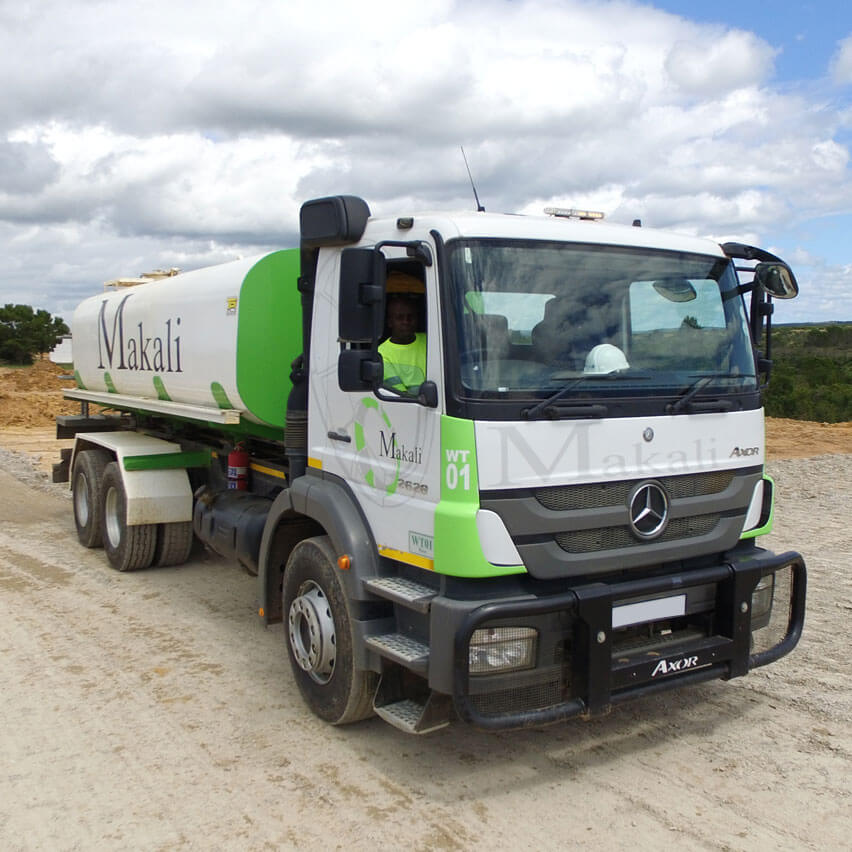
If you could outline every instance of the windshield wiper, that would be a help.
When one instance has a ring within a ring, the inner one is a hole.
[[[585,380],[585,376],[578,377],[551,396],[541,401],[534,406],[521,411],[521,416],[526,419],[534,419],[548,407],[569,393],[572,389]]]
[[[743,378],[741,376],[730,374],[713,374],[700,377],[674,402],[666,406],[668,414],[676,414],[684,410],[727,411],[731,410],[734,406],[732,401],[728,399],[717,399],[699,403],[691,403],[694,397],[715,379]]]
[[[525,419],[534,419],[543,413],[551,419],[558,419],[559,415],[569,416],[602,417],[606,415],[608,409],[606,405],[599,403],[580,403],[570,406],[556,406],[556,404],[578,385],[590,379],[602,380],[606,381],[621,378],[615,373],[610,374],[584,374],[577,377],[551,396],[529,408],[521,410],[521,416]]]

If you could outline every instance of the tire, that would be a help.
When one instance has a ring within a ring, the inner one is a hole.
[[[282,593],[283,612],[288,653],[295,680],[306,703],[313,713],[331,724],[340,725],[355,722],[373,715],[372,703],[378,680],[377,673],[354,668],[352,620],[348,602],[337,575],[336,556],[327,535],[302,540],[293,550],[286,564]]]
[[[149,567],[153,560],[156,543],[156,524],[128,526],[126,522],[127,512],[127,500],[120,469],[116,462],[110,462],[106,467],[103,478],[102,516],[102,528],[104,549],[112,567],[119,571],[129,571]]]
[[[160,567],[181,565],[188,560],[193,544],[193,535],[192,522],[177,522],[157,524],[155,549],[153,559],[153,564]]]
[[[107,451],[99,449],[87,449],[78,453],[75,458],[72,476],[72,496],[75,525],[78,539],[82,545],[88,548],[97,548],[102,546],[102,484],[104,472],[112,457]]]

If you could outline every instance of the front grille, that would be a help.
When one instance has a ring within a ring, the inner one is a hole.
[[[570,553],[590,553],[605,550],[612,550],[634,546],[643,543],[633,536],[628,527],[618,526],[565,532],[555,535],[555,540],[562,549]],[[698,537],[708,534],[716,527],[721,517],[717,514],[706,515],[675,519],[668,524],[663,534],[652,541],[656,542],[665,542]]]
[[[565,685],[563,681],[563,672],[561,667],[549,667],[536,670],[536,676],[542,679],[536,682],[469,695],[470,703],[480,715],[496,717],[508,714],[538,710],[556,706],[564,701]]]
[[[551,579],[626,570],[728,550],[736,545],[755,486],[763,473],[759,467],[752,467],[687,474],[625,478],[610,482],[573,484],[506,491],[482,492],[481,507],[500,515],[529,574],[539,579]],[[630,501],[638,486],[650,480],[660,484],[669,498],[669,521],[662,534],[653,539],[642,539],[631,530]]]
[[[624,505],[628,500],[630,492],[635,485],[642,480],[633,479],[613,482],[542,488],[534,490],[534,496],[542,506],[553,511],[571,511],[587,509],[596,509]],[[734,476],[734,471],[720,471],[700,474],[659,477],[655,480],[660,482],[672,500],[720,493],[730,486]]]

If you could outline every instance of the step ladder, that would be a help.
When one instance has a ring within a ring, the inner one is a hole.
[[[407,733],[425,734],[447,726],[453,717],[454,711],[451,697],[433,691],[423,703],[410,697],[402,697],[395,685],[396,679],[383,675],[374,699],[374,709],[377,715],[395,727]],[[429,654],[428,646],[404,634],[395,632],[365,637],[367,646],[384,658],[423,677],[428,676]],[[404,577],[387,576],[370,578],[363,583],[369,592],[420,614],[429,613],[432,599],[438,594],[436,590]]]

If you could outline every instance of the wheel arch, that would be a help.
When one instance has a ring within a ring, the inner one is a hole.
[[[144,455],[153,456],[181,451],[180,445],[138,432],[128,430],[77,433],[71,460],[71,471],[78,453],[86,449],[102,449],[108,452],[118,465],[127,496],[127,525],[132,526],[153,523],[187,522],[192,520],[192,492],[187,469],[182,467],[127,471],[124,463],[125,457]]]
[[[346,484],[336,478],[307,474],[295,480],[291,487],[277,496],[268,514],[261,544],[258,569],[258,612],[266,625],[282,620],[281,595],[284,567],[293,548],[304,538],[328,534],[336,554],[349,554],[351,569],[340,572],[341,581],[351,601],[369,598],[362,584],[363,580],[378,574],[379,558],[374,538],[353,494]]]

